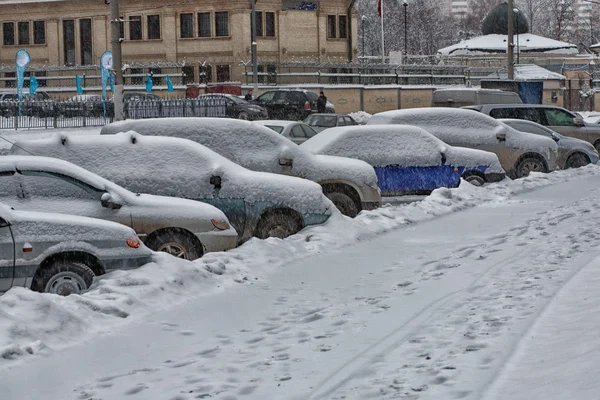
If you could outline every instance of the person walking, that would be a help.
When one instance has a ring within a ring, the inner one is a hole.
[[[253,99],[253,91],[251,88],[245,96],[244,99],[247,101],[252,101]]]
[[[317,101],[317,109],[318,113],[325,113],[326,111],[327,101],[328,101],[323,91],[320,91],[320,95]]]

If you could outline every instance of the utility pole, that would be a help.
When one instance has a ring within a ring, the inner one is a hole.
[[[113,69],[115,73],[115,91],[113,94],[113,99],[115,112],[114,119],[116,121],[120,121],[124,119],[123,104],[123,91],[124,87],[122,65],[121,43],[120,32],[120,21],[118,0],[110,0],[110,11],[111,33],[111,43],[113,59]]]
[[[508,0],[508,36],[507,71],[509,80],[514,80],[514,36],[514,21],[513,0]]]
[[[254,96],[258,96],[258,69],[257,56],[256,19],[256,0],[251,0],[252,9],[251,20],[251,45],[252,57],[253,79],[253,90]]]

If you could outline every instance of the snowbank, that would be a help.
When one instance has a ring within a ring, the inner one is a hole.
[[[113,330],[125,321],[136,320],[143,316],[188,300],[219,291],[234,284],[251,284],[262,279],[271,271],[294,260],[366,240],[394,229],[479,205],[504,202],[513,195],[555,183],[600,174],[600,168],[592,165],[583,168],[561,171],[550,174],[537,174],[515,181],[507,180],[481,188],[464,183],[457,189],[437,189],[422,202],[401,206],[386,206],[374,211],[363,212],[353,220],[336,213],[324,225],[307,228],[298,234],[286,239],[251,240],[239,248],[225,253],[213,253],[193,262],[179,260],[164,254],[155,255],[154,262],[134,271],[117,271],[98,279],[89,292],[81,296],[60,297],[53,295],[35,293],[22,288],[15,288],[0,298],[0,363],[33,355],[57,350]]]

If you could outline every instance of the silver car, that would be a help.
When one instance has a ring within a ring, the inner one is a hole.
[[[264,126],[274,131],[284,137],[297,144],[301,144],[316,135],[317,133],[313,128],[302,122],[282,120],[260,120],[253,123]]]
[[[335,127],[354,126],[359,125],[352,117],[346,114],[330,114],[332,113],[319,114],[315,113],[308,116],[303,122],[310,126],[317,132],[321,132],[326,129]]]
[[[498,120],[519,131],[531,133],[552,138],[558,144],[558,151],[557,164],[561,169],[573,168],[577,168],[591,163],[596,164],[600,158],[598,152],[593,145],[586,141],[565,136],[551,129],[534,122],[526,120],[514,119],[501,119]]]
[[[117,223],[89,218],[68,215],[34,212],[16,211],[8,206],[0,203],[0,293],[4,293],[12,287],[26,287],[35,291],[65,295],[82,293],[90,287],[94,277],[116,269],[130,269],[139,267],[151,261],[152,251],[142,244],[132,229]]]
[[[165,251],[178,258],[193,259],[201,257],[205,252],[222,251],[237,247],[237,232],[231,227],[227,218],[223,212],[208,204],[172,197],[155,196],[146,194],[136,194],[91,172],[66,161],[52,158],[29,156],[1,156],[0,161],[0,201],[22,210],[52,212],[77,215],[114,221],[132,227],[150,249],[157,251]]]

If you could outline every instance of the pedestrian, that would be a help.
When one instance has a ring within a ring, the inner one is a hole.
[[[317,101],[317,109],[318,113],[325,113],[326,111],[327,101],[328,101],[323,91],[320,91],[320,95]]]
[[[245,96],[244,99],[247,101],[252,101],[253,99],[253,91],[251,88]]]

